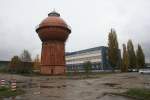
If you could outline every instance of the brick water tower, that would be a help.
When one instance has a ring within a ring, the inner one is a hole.
[[[49,13],[47,18],[42,21],[36,29],[36,31],[38,35],[42,42],[41,60],[41,66],[40,73],[42,74],[53,75],[64,74],[65,72],[65,53],[65,43],[68,37],[68,36],[71,32],[71,30],[64,20],[61,17],[60,19],[60,14],[55,11],[51,11],[53,12]]]

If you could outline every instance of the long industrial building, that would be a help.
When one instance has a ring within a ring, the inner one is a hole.
[[[67,71],[83,71],[84,69],[84,63],[88,61],[90,61],[92,64],[92,70],[94,71],[98,71],[111,70],[112,68],[109,63],[108,58],[108,47],[102,46],[98,46],[100,47],[96,47],[87,49],[74,52],[67,52],[66,55],[66,63]],[[119,49],[119,58],[121,58],[120,51]]]

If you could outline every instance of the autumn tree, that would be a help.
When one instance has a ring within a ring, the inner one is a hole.
[[[121,71],[123,72],[127,72],[128,70],[129,63],[128,54],[126,47],[125,43],[124,45],[123,43],[123,55],[122,62]]]
[[[39,55],[36,55],[35,60],[34,58],[33,70],[38,71],[40,71],[40,62]]]
[[[20,71],[21,63],[21,61],[19,57],[18,56],[14,56],[13,59],[12,57],[9,65],[9,71],[12,73],[16,73]]]
[[[138,68],[146,66],[145,65],[145,56],[141,47],[142,46],[138,44],[138,47],[136,51],[136,55],[137,59],[136,58],[137,62],[137,66]]]
[[[114,71],[115,67],[117,67],[119,59],[119,55],[118,52],[119,54],[118,49],[119,51],[118,46],[118,42],[116,32],[115,30],[111,29],[111,31],[108,36],[108,59],[111,66],[112,66],[112,67]]]
[[[128,40],[127,47],[128,54],[129,60],[129,68],[133,69],[136,68],[136,57],[133,44],[132,41],[133,40]]]

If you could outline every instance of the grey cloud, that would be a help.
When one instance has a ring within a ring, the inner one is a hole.
[[[60,13],[62,18],[72,27],[72,33],[66,43],[66,51],[73,51],[92,47],[102,45],[107,45],[107,38],[110,28],[115,28],[117,32],[120,48],[122,48],[122,43],[126,43],[128,39],[132,39],[135,44],[139,43],[143,45],[144,50],[146,54],[150,57],[149,51],[150,47],[149,48],[150,41],[148,37],[150,30],[150,24],[148,23],[150,19],[150,14],[148,13],[150,8],[150,0],[59,0],[61,1],[53,0],[0,0],[0,40],[1,45],[0,48],[0,60],[7,60],[14,55],[19,55],[23,49],[28,49],[32,53],[33,59],[36,54],[40,54],[41,48],[41,42],[38,37],[35,31],[35,26],[39,24],[44,18],[46,18],[48,13],[54,8]]]

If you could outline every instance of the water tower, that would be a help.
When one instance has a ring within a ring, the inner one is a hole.
[[[64,20],[61,17],[60,19],[60,14],[55,11],[51,11],[53,12],[49,13],[47,18],[42,21],[36,29],[36,31],[38,35],[42,42],[41,60],[41,66],[40,73],[42,74],[53,75],[64,74],[65,72],[65,43],[67,39],[69,34],[71,33],[71,30]]]

